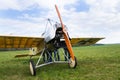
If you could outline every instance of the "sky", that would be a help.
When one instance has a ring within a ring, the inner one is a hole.
[[[29,36],[36,36],[41,37],[41,35],[45,30],[47,22],[48,17],[49,18],[53,21],[51,22],[59,22],[59,20],[57,14],[55,10],[55,4],[57,5],[60,11],[63,21],[63,23],[67,26],[70,37],[104,37],[106,38],[102,40],[97,43],[107,43],[105,44],[112,43],[120,43],[120,0],[0,0],[0,35],[10,35]]]

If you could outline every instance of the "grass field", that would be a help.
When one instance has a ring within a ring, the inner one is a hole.
[[[13,57],[17,54],[23,53],[27,53],[29,51],[8,51],[0,52],[0,80],[120,80],[120,44],[116,44],[114,45],[107,45],[95,46],[79,47],[75,47],[73,48],[75,55],[76,56],[78,61],[78,67],[77,65],[76,69],[70,69],[68,66],[68,64],[53,64],[42,67],[38,69],[37,70],[37,75],[32,77],[29,71],[29,57],[21,58],[15,58]]]

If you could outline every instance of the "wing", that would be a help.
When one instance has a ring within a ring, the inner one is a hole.
[[[83,46],[95,44],[96,42],[102,39],[105,39],[103,38],[71,38],[71,42],[72,46]]]
[[[0,36],[0,48],[25,48],[38,47],[38,46],[43,44],[44,42],[44,38],[40,37],[28,37],[14,36]]]
[[[12,49],[13,47],[13,49],[20,48],[30,48],[37,47],[38,48],[37,51],[38,54],[40,50],[41,51],[44,47],[44,38],[42,37],[28,37],[24,36],[26,37],[20,36],[0,36],[0,49],[3,49],[1,50],[6,49],[10,49],[8,48]],[[31,53],[27,53],[29,54],[19,54],[14,57],[22,57],[34,55]]]

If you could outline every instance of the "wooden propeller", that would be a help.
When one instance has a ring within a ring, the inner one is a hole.
[[[59,18],[62,28],[62,29],[64,36],[65,42],[67,46],[68,50],[70,54],[70,56],[72,59],[73,61],[74,59],[74,55],[71,43],[70,42],[67,32],[67,30],[65,28],[64,24],[63,24],[61,16],[59,11],[57,5],[55,5],[55,8],[57,12]]]

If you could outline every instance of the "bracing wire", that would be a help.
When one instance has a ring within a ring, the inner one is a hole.
[[[48,22],[55,30],[55,27],[53,26],[55,23],[59,23],[58,22],[53,20],[49,18],[48,18],[45,26],[45,30],[42,34],[42,36],[46,33],[48,25]],[[53,23],[54,23],[54,24],[53,25]]]

